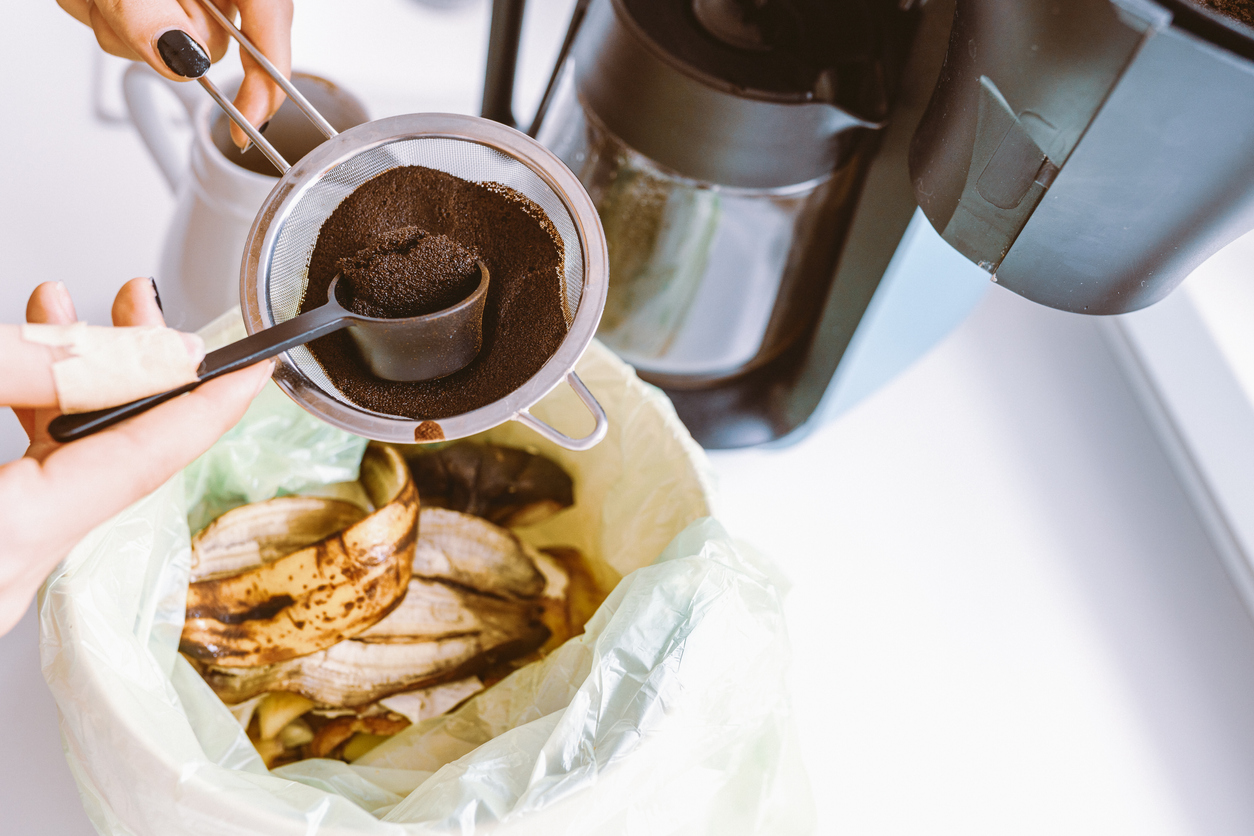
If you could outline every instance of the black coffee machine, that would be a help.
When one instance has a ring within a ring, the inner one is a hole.
[[[693,435],[707,447],[736,447],[794,438],[823,418],[825,398],[912,218],[919,209],[942,239],[1004,287],[1045,305],[1079,313],[1116,315],[1161,299],[1209,255],[1254,226],[1254,0],[1173,0],[579,0],[549,86],[529,131],[561,155],[597,201],[610,243],[612,285],[599,337],[669,394]],[[495,0],[482,115],[512,124],[511,95],[524,0]]]

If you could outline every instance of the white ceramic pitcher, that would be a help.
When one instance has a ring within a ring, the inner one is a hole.
[[[135,64],[124,75],[123,88],[130,117],[177,198],[176,208],[164,241],[157,277],[167,324],[183,330],[196,330],[239,303],[239,274],[244,243],[257,212],[279,177],[257,148],[241,154],[230,140],[227,119],[197,84],[169,82],[144,65]],[[369,120],[364,107],[358,99],[332,82],[307,73],[293,73],[292,82],[338,131]],[[324,139],[294,105],[286,101],[269,123],[265,137],[293,164]],[[185,154],[180,136],[163,103],[172,90],[189,114],[192,127],[191,149]],[[231,97],[239,82],[223,87]]]

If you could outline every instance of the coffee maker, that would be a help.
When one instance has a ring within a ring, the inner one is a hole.
[[[1076,313],[1116,315],[1160,300],[1203,260],[1254,224],[1254,2],[1209,0],[1224,11],[1190,0],[579,0],[546,93],[529,130],[570,165],[598,204],[611,250],[610,293],[598,337],[669,394],[685,424],[707,448],[795,441],[925,349],[964,313],[990,281],[1040,303]],[[511,123],[511,81],[524,0],[495,0],[483,115]],[[886,349],[869,361],[866,345]]]

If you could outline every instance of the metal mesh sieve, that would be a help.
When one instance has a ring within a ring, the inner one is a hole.
[[[605,413],[572,369],[593,338],[605,304],[608,264],[604,234],[595,206],[573,173],[553,154],[526,135],[489,120],[449,114],[414,114],[372,121],[339,133],[211,0],[197,0],[207,14],[225,29],[328,139],[292,166],[204,75],[197,81],[283,175],[260,209],[246,241],[241,277],[241,306],[250,335],[295,317],[308,282],[308,266],[321,226],[343,199],[370,178],[399,166],[420,165],[479,183],[498,182],[528,197],[542,209],[558,231],[564,245],[564,294],[568,333],[554,355],[533,377],[502,399],[460,416],[420,421],[379,414],[353,404],[333,385],[307,348],[299,347],[279,356],[274,379],[297,403],[330,423],[357,434],[378,440],[404,442],[459,438],[514,419],[568,449],[584,450],[598,443],[608,431]],[[564,378],[591,413],[595,423],[590,433],[575,439],[530,415],[529,409]]]
[[[404,138],[375,147],[333,167],[303,192],[282,225],[275,242],[273,256],[263,280],[273,323],[282,322],[297,316],[308,281],[308,268],[322,225],[344,199],[365,182],[391,169],[408,166],[424,166],[473,182],[503,184],[532,200],[541,208],[557,230],[564,247],[564,303],[568,327],[582,295],[583,271],[582,249],[572,217],[552,188],[522,162],[492,147],[472,141],[439,137]],[[339,392],[307,347],[302,346],[289,352],[293,363],[305,375],[328,391]]]
[[[525,385],[505,399],[465,414],[432,422],[379,414],[351,402],[335,387],[311,352],[303,345],[282,356],[275,380],[301,405],[350,432],[385,441],[407,441],[462,437],[515,417],[568,447],[581,441],[535,425],[525,410],[567,376],[592,337],[604,305],[606,272],[604,240],[596,210],[573,174],[551,153],[521,133],[486,120],[446,114],[415,114],[370,122],[344,132],[324,143],[285,173],[258,215],[247,243],[241,281],[241,297],[250,333],[296,317],[308,282],[308,268],[322,225],[346,197],[373,177],[401,166],[423,166],[478,183],[500,183],[529,198],[544,212],[557,231],[564,247],[563,292],[569,333],[554,357]],[[586,390],[570,381],[582,398]],[[588,404],[596,417],[600,407]],[[599,416],[597,434],[604,432]]]

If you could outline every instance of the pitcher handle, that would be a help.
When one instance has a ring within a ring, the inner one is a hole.
[[[526,410],[520,411],[514,418],[540,435],[567,449],[574,451],[584,451],[593,447],[605,438],[608,430],[608,421],[605,411],[574,371],[567,375],[567,382],[595,419],[595,426],[589,434],[580,438],[573,438],[564,434],[532,415]]]
[[[135,63],[125,71],[122,83],[124,97],[130,118],[153,159],[173,192],[177,192],[186,171],[186,157],[172,130],[169,121],[162,118],[157,97],[173,92],[191,116],[199,97],[194,88],[188,84],[169,81],[144,64]]]

